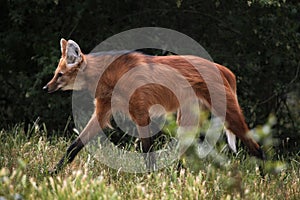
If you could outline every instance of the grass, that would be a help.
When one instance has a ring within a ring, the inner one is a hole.
[[[46,171],[56,163],[65,151],[70,142],[63,138],[47,138],[44,130],[40,127],[32,127],[32,135],[29,139],[20,126],[17,126],[9,131],[1,130],[0,135],[0,200],[11,199],[123,199],[227,199],[300,199],[300,156],[282,157],[277,156],[277,161],[268,161],[265,166],[266,176],[262,178],[258,167],[259,162],[241,151],[236,155],[229,155],[225,162],[217,162],[214,156],[199,160],[194,153],[187,153],[184,157],[182,162],[184,167],[178,168],[178,162],[153,173],[126,173],[119,170],[111,169],[93,158],[86,149],[82,150],[72,163],[68,165],[61,173],[53,177],[47,176]]]

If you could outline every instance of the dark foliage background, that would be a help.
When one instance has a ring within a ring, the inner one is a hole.
[[[63,37],[67,39],[71,38],[78,42],[84,52],[88,53],[96,45],[105,39],[122,31],[138,27],[153,26],[169,28],[184,33],[197,41],[208,51],[215,61],[229,67],[238,76],[238,96],[250,127],[254,127],[267,121],[268,116],[272,113],[277,117],[277,123],[274,128],[274,137],[280,139],[279,144],[287,151],[299,151],[300,137],[300,125],[299,114],[300,102],[299,98],[300,94],[299,68],[300,64],[300,3],[296,0],[285,1],[281,0],[242,0],[234,1],[214,0],[210,1],[198,0],[170,0],[160,1],[112,0],[108,1],[92,0],[65,1],[53,0],[1,0],[0,13],[0,66],[0,128],[7,128],[17,123],[24,123],[25,129],[36,120],[40,119],[39,123],[45,123],[50,134],[58,133],[67,135],[73,127],[70,119],[71,113],[71,92],[60,92],[50,95],[43,93],[41,88],[51,78],[60,56],[59,40]]]

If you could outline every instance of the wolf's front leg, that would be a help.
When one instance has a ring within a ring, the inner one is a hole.
[[[68,148],[65,154],[57,164],[52,170],[49,170],[49,174],[52,175],[56,174],[67,164],[73,161],[75,157],[82,148],[95,136],[101,131],[96,115],[94,114],[84,129],[78,137]]]
[[[59,171],[67,164],[73,161],[75,157],[78,153],[84,146],[84,145],[80,139],[78,137],[68,148],[65,154],[56,165],[54,169],[50,170],[49,169],[49,174],[52,175],[58,174]]]

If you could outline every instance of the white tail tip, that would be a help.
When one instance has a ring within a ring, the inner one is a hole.
[[[229,146],[233,152],[234,150],[235,154],[237,152],[236,147],[236,137],[233,133],[226,129],[226,134]]]

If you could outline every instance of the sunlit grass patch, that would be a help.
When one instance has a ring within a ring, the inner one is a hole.
[[[224,152],[225,159],[220,163],[213,154],[201,160],[192,150],[183,156],[181,161],[176,161],[171,165],[153,173],[127,173],[117,169],[110,168],[94,158],[87,149],[82,150],[74,161],[56,176],[52,177],[47,175],[47,170],[53,167],[65,151],[71,141],[63,138],[47,138],[44,128],[40,127],[29,138],[23,131],[22,127],[17,126],[10,131],[1,131],[0,166],[0,199],[300,199],[300,156],[282,157],[273,155],[272,159],[263,164],[266,175],[262,177],[259,167],[261,162],[247,154],[244,150],[239,150],[237,155]],[[216,153],[220,152],[217,147]],[[130,149],[134,151],[135,147]]]

